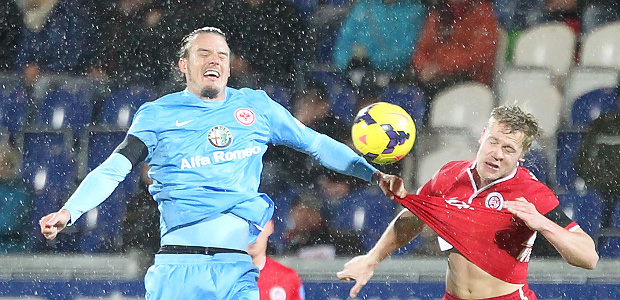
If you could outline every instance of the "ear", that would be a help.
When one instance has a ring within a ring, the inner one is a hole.
[[[179,58],[178,64],[179,68],[182,73],[187,74],[187,60],[183,58],[181,58],[180,60]]]
[[[486,126],[482,131],[481,135],[478,141],[479,144],[482,144],[482,141],[484,137],[487,130]]]

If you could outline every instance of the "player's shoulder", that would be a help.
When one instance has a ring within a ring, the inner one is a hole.
[[[250,101],[272,101],[265,91],[257,89],[247,88],[242,88],[238,89],[227,87],[227,91],[229,98],[237,101],[241,100]]]
[[[519,166],[516,173],[515,177],[520,185],[523,185],[523,188],[531,190],[538,190],[551,191],[551,189],[538,179],[531,171],[526,168]]]
[[[166,107],[173,104],[177,102],[182,98],[183,92],[176,92],[164,95],[155,100],[144,103],[138,108],[138,111],[147,110],[151,111],[166,109]]]

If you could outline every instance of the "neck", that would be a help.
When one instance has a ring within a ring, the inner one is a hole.
[[[252,257],[253,264],[261,270],[263,269],[266,263],[266,254],[260,254]]]

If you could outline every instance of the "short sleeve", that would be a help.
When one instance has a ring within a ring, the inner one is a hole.
[[[144,143],[148,150],[148,154],[147,159],[151,156],[157,142],[157,134],[155,120],[157,119],[156,114],[156,110],[150,103],[146,103],[140,107],[134,116],[132,123],[127,133],[136,137]]]

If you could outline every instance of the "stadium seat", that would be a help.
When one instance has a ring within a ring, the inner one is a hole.
[[[92,116],[94,100],[94,83],[88,79],[81,77],[51,76],[43,79],[38,83],[36,88],[35,97],[42,97],[35,100],[38,106],[34,120],[34,125],[43,128],[57,129],[64,128],[68,128],[77,133],[82,132],[86,126],[92,122]]]
[[[524,160],[520,165],[526,168],[535,175],[537,179],[541,182],[546,184],[548,183],[550,170],[549,161],[547,157],[547,153],[543,149],[539,147],[532,147],[529,152],[525,155]]]
[[[572,125],[584,127],[588,125],[602,114],[612,111],[616,111],[620,107],[620,103],[618,99],[618,88],[601,88],[589,92],[577,98],[573,103],[571,111]]]
[[[23,85],[19,76],[13,73],[0,73],[0,127],[6,127],[11,134],[14,135],[22,129],[27,122],[28,102],[28,98],[26,94],[26,90]]]
[[[563,23],[547,23],[533,27],[521,33],[518,38],[515,46],[514,55],[514,66],[544,67],[550,69],[554,75],[562,77],[566,75],[573,63],[574,59],[574,50],[576,42],[576,37],[574,32],[567,26]]]
[[[330,228],[335,230],[352,231],[360,233],[362,245],[365,251],[369,251],[395,216],[396,212],[394,202],[387,199],[379,188],[375,187],[364,187],[355,190],[348,196],[340,200],[336,206],[334,215],[337,216],[330,224]]]
[[[293,108],[293,102],[291,93],[293,93],[289,89],[281,85],[275,84],[270,84],[262,88],[272,99],[279,103],[286,108],[290,110]]]
[[[126,203],[130,196],[136,193],[139,182],[139,170],[135,168],[124,181],[120,183],[116,189],[107,200],[96,208],[88,212],[82,217],[83,221],[83,236],[80,242],[80,251],[87,253],[101,253],[118,251],[122,243],[122,226],[126,211]],[[125,132],[121,131],[92,131],[88,133],[88,139],[83,139],[87,146],[81,146],[81,149],[85,149],[86,158],[81,157],[82,161],[85,161],[86,170],[80,170],[79,178],[83,178],[86,173],[91,171],[103,162],[123,140],[125,136]]]
[[[469,134],[475,138],[479,137],[486,124],[494,105],[495,101],[493,93],[491,89],[485,85],[478,83],[472,82],[458,85],[445,90],[440,93],[432,100],[430,116],[430,126],[435,127],[460,127],[468,130]]]
[[[563,118],[570,123],[571,117],[571,111],[573,104],[577,98],[593,90],[601,88],[610,88],[617,87],[620,79],[618,71],[612,68],[590,67],[576,67],[571,70],[565,84],[565,99],[563,109]]]
[[[554,86],[533,86],[519,91],[513,90],[510,94],[506,94],[500,101],[500,105],[511,105],[515,104],[520,106],[524,111],[531,113],[536,117],[543,132],[543,146],[548,146],[549,139],[554,138],[557,130],[560,124],[560,114],[563,100],[562,96]]]
[[[351,125],[353,121],[354,117],[357,112],[355,110],[357,103],[357,97],[353,90],[340,72],[312,72],[311,75],[314,79],[325,84],[328,90],[328,95],[332,109],[337,117],[339,117],[347,124]]]
[[[582,229],[587,233],[593,236],[599,232],[601,224],[601,214],[603,207],[603,200],[601,196],[597,191],[583,188],[576,188],[573,186],[565,193],[560,193],[557,195],[561,205],[564,210],[571,219],[579,224]]]
[[[501,75],[506,67],[506,57],[508,52],[509,40],[508,34],[505,29],[499,27],[498,33],[497,50],[495,58],[495,62],[494,67],[495,69],[494,82],[497,82],[501,77]]]
[[[33,229],[31,239],[34,250],[49,250],[48,244],[41,235],[38,226],[38,220],[47,214],[58,210],[75,187],[77,166],[76,154],[72,151],[73,141],[73,134],[67,130],[61,131],[23,132],[17,137],[18,148],[23,149],[22,156],[22,175],[28,187],[33,191],[32,218]],[[54,245],[57,251],[72,251],[76,250],[68,241],[72,235],[71,230],[67,230],[67,235],[59,236],[58,240]]]
[[[432,133],[422,141],[418,141],[420,145],[425,145],[425,149],[419,154],[416,178],[416,187],[420,187],[433,177],[434,175],[442,166],[450,161],[471,159],[475,158],[477,148],[476,139],[472,139],[468,131],[461,128],[431,128]]]
[[[426,113],[426,107],[428,100],[423,90],[415,85],[389,85],[380,96],[380,100],[390,103],[398,105],[410,114],[414,121],[418,130],[422,129],[425,124],[423,124],[424,117]]]
[[[580,56],[580,65],[584,66],[605,67],[611,67],[620,70],[620,22],[612,22],[597,28],[582,38],[582,44]]]
[[[612,258],[616,259],[620,258],[620,235],[616,234],[612,235],[600,235],[596,237],[597,247],[597,252],[601,258]]]
[[[517,94],[526,89],[553,86],[553,77],[550,70],[545,68],[529,67],[513,67],[504,69],[498,82],[495,83],[495,90],[500,99],[504,98],[508,95]]]
[[[558,188],[566,189],[575,184],[575,182],[578,177],[575,168],[576,159],[580,149],[583,136],[583,132],[576,130],[562,130],[557,133],[556,173],[556,184]]]
[[[98,124],[117,126],[119,128],[127,128],[130,126],[133,116],[137,110],[143,103],[154,100],[155,94],[151,89],[143,86],[130,86],[112,92],[103,102],[101,112],[98,118]]]

